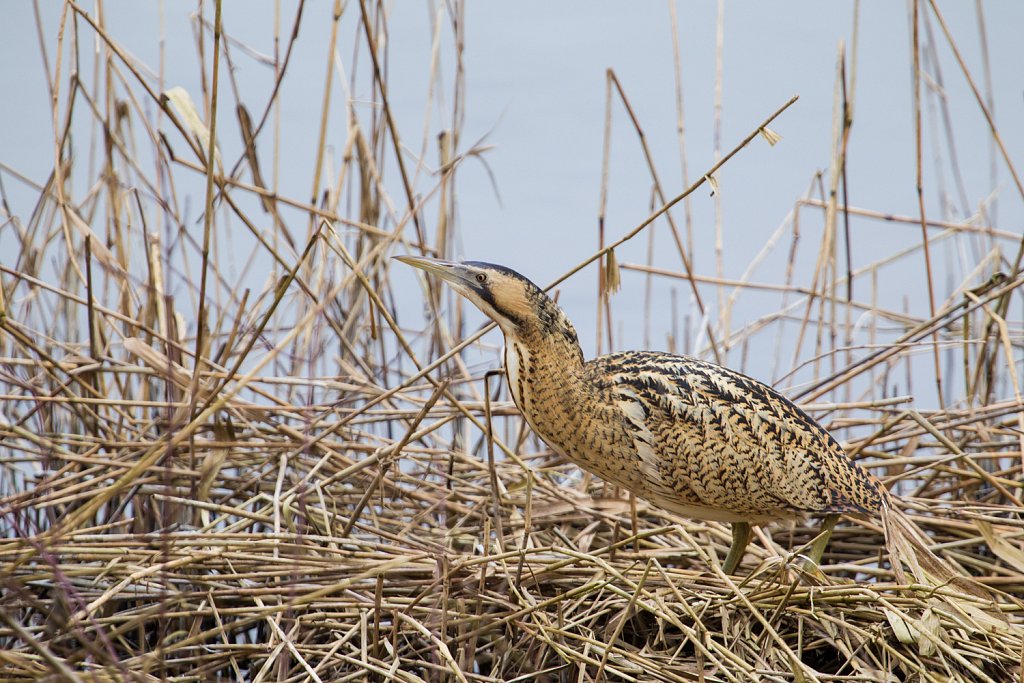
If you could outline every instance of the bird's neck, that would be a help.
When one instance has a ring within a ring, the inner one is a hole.
[[[608,481],[634,491],[643,491],[642,477],[629,453],[633,441],[622,429],[623,421],[614,404],[601,395],[601,388],[593,383],[586,368],[576,334],[568,320],[559,311],[550,324],[506,333],[506,370],[511,392],[517,406],[534,432],[559,455]]]
[[[612,400],[602,394],[602,387],[593,381],[587,369],[575,331],[563,313],[551,302],[551,308],[538,317],[541,323],[534,326],[506,331],[506,370],[512,395],[520,411],[535,433],[559,455],[610,482],[636,492],[644,492],[644,481],[633,450],[633,438],[625,431],[623,415]]]
[[[506,371],[511,393],[515,403],[536,429],[535,418],[553,411],[559,412],[565,403],[573,400],[573,392],[579,391],[583,373],[583,355],[574,327],[555,303],[548,299],[537,317],[505,333],[506,345],[505,357]]]

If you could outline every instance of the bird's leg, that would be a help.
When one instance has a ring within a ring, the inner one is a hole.
[[[724,572],[728,574],[733,574],[738,566],[743,556],[752,534],[752,530],[750,524],[745,522],[736,522],[731,525],[732,533],[732,543],[723,567]]]
[[[805,568],[810,569],[816,568],[820,563],[833,531],[839,519],[839,515],[835,514],[829,514],[824,517],[820,532],[813,542],[807,554],[808,561],[805,565]]]

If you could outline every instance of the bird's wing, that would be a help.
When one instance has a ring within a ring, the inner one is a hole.
[[[840,446],[820,425],[775,390],[745,375],[699,359],[649,352],[630,352],[601,357],[587,364],[593,382],[609,394],[633,428],[634,440],[654,499],[671,497],[730,512],[750,519],[784,517],[803,512],[861,512],[878,509],[881,504],[879,489],[869,475],[849,460]]]

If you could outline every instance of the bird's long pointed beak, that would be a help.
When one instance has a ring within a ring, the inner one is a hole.
[[[392,257],[397,260],[435,275],[449,282],[457,282],[461,280],[457,268],[460,264],[451,261],[422,257],[404,255]]]

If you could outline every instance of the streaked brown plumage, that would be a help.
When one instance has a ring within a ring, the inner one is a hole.
[[[397,258],[441,277],[498,323],[506,339],[505,366],[512,397],[532,429],[555,451],[589,471],[672,512],[695,518],[733,523],[734,541],[725,570],[734,571],[750,535],[749,525],[794,518],[804,514],[875,513],[885,507],[889,494],[872,476],[848,458],[836,440],[812,418],[771,387],[735,371],[691,357],[644,351],[616,353],[585,362],[572,324],[559,307],[530,280],[505,267],[479,262],[458,263],[414,257]]]

